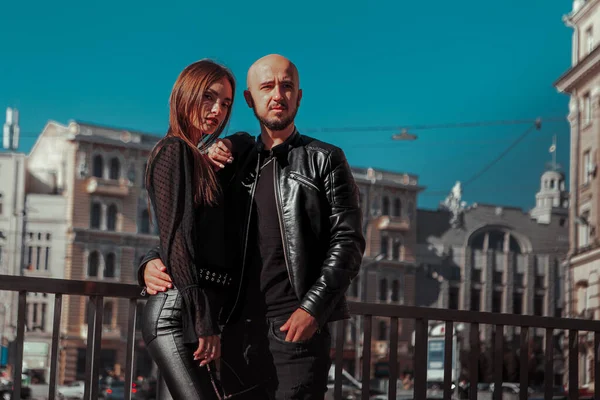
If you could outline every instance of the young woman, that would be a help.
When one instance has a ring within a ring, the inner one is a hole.
[[[213,368],[207,368],[220,355],[219,314],[232,281],[230,264],[226,259],[223,200],[218,178],[206,157],[206,150],[219,136],[229,121],[235,90],[235,79],[228,69],[210,60],[201,60],[186,67],[176,81],[171,94],[169,126],[166,136],[158,142],[150,155],[146,175],[149,198],[158,225],[161,258],[173,282],[173,289],[150,297],[145,307],[142,319],[142,332],[148,351],[156,363],[172,397],[176,399],[217,399]]]

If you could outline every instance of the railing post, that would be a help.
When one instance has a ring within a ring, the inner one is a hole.
[[[27,291],[20,291],[18,295],[18,316],[17,325],[16,348],[16,353],[14,369],[13,388],[13,397],[17,399],[21,399],[22,377],[22,370],[24,350],[24,340],[26,316],[27,296]]]
[[[346,320],[340,320],[336,322],[335,329],[336,333],[335,337],[336,341],[335,362],[334,398],[337,399],[342,397],[342,381],[341,377],[342,375],[344,343]],[[359,341],[358,334],[354,340]],[[354,368],[359,368],[358,363]]]
[[[529,378],[528,374],[529,356],[529,327],[521,326],[520,341],[520,389],[519,394],[520,400],[528,400],[528,386]]]
[[[59,354],[60,332],[60,326],[62,307],[62,294],[56,294],[55,298],[52,343],[50,372],[49,391],[49,399],[54,400],[56,395],[57,369]]]
[[[362,377],[362,400],[369,400],[370,396],[370,373],[371,351],[372,322],[372,315],[364,315],[364,325],[363,348],[363,365],[361,377]]]
[[[544,385],[545,389],[544,394],[545,399],[552,399],[553,395],[553,386],[554,354],[553,329],[547,328],[545,335],[545,362]]]
[[[494,387],[493,400],[502,400],[502,387],[504,352],[504,325],[496,325],[495,330],[494,357]]]
[[[132,390],[135,348],[135,331],[137,315],[137,299],[129,299],[129,309],[128,330],[126,354],[126,362],[125,385],[125,400],[131,400],[132,394]]]
[[[94,400],[98,398],[99,374],[99,369],[98,362],[100,358],[101,340],[103,309],[103,296],[91,296],[88,306],[88,322],[87,345],[84,400]]]
[[[479,323],[470,323],[470,345],[469,380],[470,384],[469,397],[470,400],[477,400],[478,393],[479,367],[480,344],[479,341]]]
[[[396,399],[398,377],[399,373],[398,368],[398,337],[399,321],[397,317],[392,317],[390,320],[390,336],[389,359],[389,372],[388,399]]]
[[[428,335],[428,321],[424,319],[417,319],[415,329],[415,358],[414,362],[415,366],[414,387],[414,396],[415,400],[426,400],[427,382],[427,357]]]
[[[578,359],[579,354],[578,347],[578,330],[569,330],[569,334],[568,341],[569,345],[568,356],[569,375],[568,382],[569,382],[568,389],[568,396],[570,400],[578,400],[579,396]]]

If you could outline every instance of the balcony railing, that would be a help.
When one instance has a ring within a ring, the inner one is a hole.
[[[545,329],[544,398],[548,400],[553,399],[553,383],[554,351],[553,343],[554,331],[568,331],[568,374],[569,399],[573,400],[579,397],[578,382],[580,332],[587,332],[591,334],[594,346],[594,382],[600,382],[600,321],[466,311],[385,304],[350,303],[351,314],[363,316],[363,343],[372,343],[373,317],[390,318],[388,399],[396,399],[399,374],[398,367],[399,320],[413,320],[415,328],[414,364],[414,400],[425,400],[427,395],[427,366],[428,330],[429,322],[445,322],[444,373],[443,391],[445,400],[452,398],[453,340],[455,323],[470,324],[469,337],[469,399],[476,400],[479,378],[477,374],[480,352],[480,325],[494,326],[497,332],[503,332],[505,327],[520,327],[520,365],[527,365],[530,333],[537,329]],[[55,399],[62,300],[64,295],[76,295],[89,297],[86,368],[84,400],[98,399],[100,351],[102,333],[103,303],[105,297],[128,299],[129,303],[126,354],[125,387],[132,388],[137,303],[140,291],[138,286],[127,284],[68,280],[0,275],[0,290],[18,292],[18,312],[14,377],[21,377],[24,346],[27,292],[55,294],[55,302],[49,389],[49,399]],[[335,380],[333,398],[338,399],[342,397],[342,367],[346,321],[337,321],[335,332]],[[498,334],[492,345],[494,356],[493,372],[495,389],[493,399],[498,400],[502,399],[502,382],[504,334]],[[362,400],[370,399],[371,355],[371,346],[362,346]],[[520,368],[520,400],[526,400],[528,396],[528,368]],[[21,379],[14,379],[14,398],[21,398]],[[131,390],[125,390],[125,399],[131,400]],[[600,400],[600,389],[594,392],[595,400]]]
[[[84,400],[99,399],[99,373],[101,340],[103,328],[103,309],[104,297],[129,299],[129,308],[126,353],[125,388],[131,388],[133,381],[133,364],[134,354],[137,301],[140,296],[140,288],[134,285],[127,284],[28,277],[18,276],[0,275],[0,291],[9,291],[18,292],[18,309],[15,354],[13,370],[13,398],[20,399],[22,383],[20,378],[22,374],[25,332],[27,296],[27,292],[55,294],[49,388],[49,399],[54,400],[56,396],[58,354],[61,326],[60,327],[63,295],[75,295],[84,296],[89,298],[87,329],[87,343]],[[131,390],[125,390],[125,400],[131,400]]]

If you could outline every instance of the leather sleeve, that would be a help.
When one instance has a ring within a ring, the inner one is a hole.
[[[147,263],[155,259],[160,259],[160,245],[158,245],[154,248],[149,250],[144,257],[140,263],[138,267],[137,274],[138,284],[142,287],[146,287],[144,279],[144,274]]]
[[[324,186],[328,202],[331,208],[330,219],[330,234],[329,247],[321,269],[321,275],[302,300],[301,307],[317,319],[319,326],[324,325],[337,304],[343,297],[352,280],[358,273],[362,260],[365,248],[365,241],[362,228],[362,215],[359,204],[359,192],[346,157],[341,149],[335,149],[329,155],[325,172]]]

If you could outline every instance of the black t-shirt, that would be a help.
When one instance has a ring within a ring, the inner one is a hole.
[[[261,154],[262,163],[256,184],[252,214],[252,220],[249,236],[249,250],[248,259],[249,277],[248,306],[252,305],[252,313],[263,311],[268,318],[287,316],[294,312],[299,306],[299,301],[292,287],[287,269],[278,212],[275,189],[274,172],[276,165],[275,159],[270,157],[268,151]],[[256,294],[260,298],[252,298]]]

